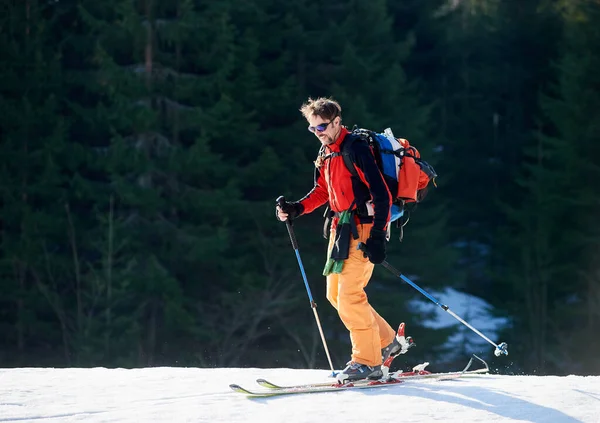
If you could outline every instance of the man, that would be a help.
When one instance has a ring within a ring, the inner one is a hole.
[[[341,107],[336,101],[328,98],[310,99],[299,109],[308,122],[308,128],[319,140],[322,146],[315,164],[317,168],[314,188],[299,202],[286,202],[275,209],[279,221],[292,220],[301,215],[309,213],[328,202],[334,215],[329,240],[329,254],[341,245],[345,245],[344,250],[335,252],[344,259],[341,272],[327,274],[327,298],[336,309],[343,323],[349,331],[352,344],[352,359],[337,379],[343,380],[376,379],[383,376],[381,365],[390,357],[407,351],[408,345],[403,335],[404,327],[402,323],[397,337],[394,330],[371,306],[364,290],[372,274],[374,266],[385,259],[385,245],[392,198],[368,144],[357,140],[350,144],[350,154],[358,175],[354,177],[347,168],[341,153],[342,143],[354,137],[342,124]],[[338,223],[340,215],[346,211],[351,212],[352,231],[348,231],[347,241],[340,238]],[[359,241],[367,246],[367,256],[357,248]]]

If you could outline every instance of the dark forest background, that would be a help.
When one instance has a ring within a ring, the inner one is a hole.
[[[284,225],[274,219],[274,203],[279,194],[297,200],[312,187],[313,164],[319,146],[297,109],[310,96],[332,96],[342,103],[345,124],[381,130],[388,126],[415,145],[440,174],[437,187],[413,214],[400,243],[394,231],[387,260],[429,291],[451,287],[483,298],[509,323],[494,341],[508,341],[510,356],[495,358],[490,345],[475,352],[490,360],[493,368],[505,373],[600,374],[600,37],[600,1],[594,0],[147,0],[5,0],[0,11],[0,366],[201,366],[328,367],[293,250]],[[379,267],[367,291],[374,306],[393,326],[404,320],[418,345],[404,361],[413,365],[426,359],[444,369],[445,342],[455,329],[433,330],[422,325],[427,317],[409,304],[426,298]],[[318,211],[294,223],[300,251],[336,368],[344,367],[350,348],[347,333],[324,296],[325,241],[321,237],[322,213]]]

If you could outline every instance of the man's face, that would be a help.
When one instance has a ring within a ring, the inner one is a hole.
[[[332,120],[327,120],[320,116],[315,115],[311,115],[308,119],[309,127],[309,131],[313,132],[317,137],[323,145],[327,145],[332,144],[335,142],[339,130],[340,120],[340,116],[336,117]]]

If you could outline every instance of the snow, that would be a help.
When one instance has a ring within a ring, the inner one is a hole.
[[[491,314],[492,307],[481,298],[449,288],[440,292],[432,291],[432,295],[441,303],[447,305],[454,312],[473,326],[485,333],[495,336],[495,332],[507,324],[507,318],[493,317]],[[424,311],[435,310],[435,318],[425,322],[425,326],[433,328],[441,328],[459,324],[459,322],[438,306],[431,302],[421,302],[415,301],[414,304],[419,310]]]
[[[0,422],[145,422],[283,422],[287,423],[330,422],[428,422],[442,420],[446,422],[542,422],[554,423],[569,422],[600,423],[600,376],[516,376],[482,375],[450,381],[412,381],[375,389],[298,395],[252,399],[230,390],[229,383],[237,383],[248,388],[259,388],[254,380],[262,377],[281,384],[330,380],[328,370],[232,368],[205,369],[160,367],[137,369],[76,368],[68,369],[34,368],[0,369]]]
[[[493,307],[481,298],[449,288],[442,291],[431,291],[431,295],[440,303],[448,306],[450,310],[460,317],[491,340],[497,344],[503,341],[497,338],[499,332],[508,325],[508,319],[501,317],[495,317],[492,313]],[[490,344],[437,305],[429,301],[415,301],[411,301],[411,308],[423,313],[433,313],[433,319],[423,320],[423,326],[436,329],[454,326],[458,329],[457,333],[450,338],[446,346],[451,351],[480,351],[488,348]],[[450,356],[445,359],[452,360],[457,358]],[[510,352],[510,342],[507,348]]]

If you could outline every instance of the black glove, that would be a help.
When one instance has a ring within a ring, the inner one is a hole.
[[[296,202],[292,202],[284,201],[283,203],[278,205],[284,213],[288,213],[288,219],[290,222],[303,213],[304,208],[301,203]],[[277,212],[277,208],[276,211],[276,216],[278,219]]]
[[[367,240],[366,243],[367,252],[366,255],[373,264],[380,264],[385,260],[386,256],[385,246],[386,240],[386,231],[381,230],[377,229],[371,229],[370,236]]]

